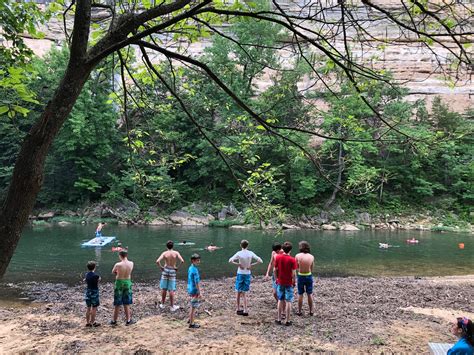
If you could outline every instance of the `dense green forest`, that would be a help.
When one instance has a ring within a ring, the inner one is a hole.
[[[381,209],[402,211],[421,206],[453,211],[467,220],[474,198],[473,183],[474,169],[472,136],[474,109],[459,114],[450,110],[449,105],[436,98],[428,112],[424,101],[406,102],[404,89],[368,79],[361,84],[370,89],[367,98],[372,106],[397,123],[396,129],[385,128],[336,69],[328,63],[326,71],[341,79],[336,95],[328,90],[300,90],[298,85],[311,70],[302,58],[295,58],[284,66],[272,44],[282,40],[280,32],[270,23],[241,20],[228,29],[230,38],[218,37],[206,48],[202,58],[246,104],[280,126],[303,127],[326,136],[337,136],[343,140],[317,139],[301,131],[288,130],[284,139],[268,133],[263,126],[259,126],[210,80],[201,73],[183,66],[175,67],[169,62],[161,62],[162,74],[173,86],[173,90],[153,80],[137,53],[122,51],[125,58],[136,56],[134,65],[122,74],[119,56],[114,56],[94,71],[50,151],[45,168],[45,182],[37,202],[38,207],[82,206],[104,200],[114,204],[129,198],[145,210],[153,206],[167,212],[198,201],[217,206],[231,203],[270,216],[288,213],[295,215],[307,214],[337,204],[350,208],[363,208],[370,211]],[[22,138],[40,114],[65,70],[68,50],[53,48],[45,58],[35,58],[32,64],[33,74],[28,84],[40,103],[28,103],[28,111],[0,115],[0,197],[5,194]],[[231,38],[241,43],[258,43],[260,47],[246,50]],[[257,83],[263,79],[269,83],[264,90],[258,88]],[[311,152],[317,159],[311,162],[303,151]],[[12,93],[6,89],[2,94],[5,103]],[[318,108],[321,101],[327,102],[327,110]],[[121,74],[124,78],[127,92],[122,91]],[[177,101],[172,91],[179,92],[181,99]],[[269,75],[267,68],[279,69]]]

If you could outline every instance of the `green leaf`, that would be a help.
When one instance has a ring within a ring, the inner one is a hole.
[[[9,111],[9,107],[7,106],[0,106],[0,115],[2,115]]]

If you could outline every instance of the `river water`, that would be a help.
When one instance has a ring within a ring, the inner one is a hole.
[[[303,230],[287,231],[277,236],[275,231],[239,230],[216,228],[175,228],[107,225],[103,235],[115,235],[129,250],[129,258],[136,263],[133,278],[137,281],[156,281],[160,274],[155,262],[169,239],[176,242],[187,240],[196,244],[176,247],[188,264],[191,253],[201,253],[201,272],[204,279],[235,275],[236,267],[227,261],[239,248],[240,239],[248,239],[252,250],[264,260],[264,265],[258,265],[253,269],[254,274],[264,274],[271,252],[271,246],[274,241],[291,241],[294,247],[292,254],[296,254],[298,241],[307,240],[316,259],[315,274],[322,276],[408,276],[435,276],[472,274],[474,269],[474,236],[469,234],[402,231],[376,231],[342,232]],[[95,226],[71,225],[63,227],[55,225],[48,227],[35,227],[26,229],[4,278],[4,282],[42,281],[61,282],[72,284],[80,282],[88,260],[97,260],[98,270],[104,281],[113,280],[111,270],[118,257],[116,252],[112,252],[111,245],[100,248],[81,248],[81,243],[93,237]],[[211,243],[224,248],[211,253],[202,249]],[[386,250],[379,249],[378,242],[388,243],[394,246]],[[420,241],[415,245],[406,244],[406,240],[413,237]],[[186,266],[178,270],[178,277],[185,278]],[[459,248],[459,243],[464,243],[464,249]]]

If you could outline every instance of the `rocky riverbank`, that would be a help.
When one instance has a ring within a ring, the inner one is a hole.
[[[323,210],[314,215],[286,216],[284,220],[271,220],[266,223],[255,224],[246,220],[244,212],[237,209],[234,205],[222,206],[218,208],[205,204],[193,204],[184,208],[168,213],[154,209],[143,211],[130,200],[116,206],[101,203],[74,210],[40,210],[30,216],[30,220],[33,225],[46,225],[50,223],[57,223],[61,225],[67,225],[71,223],[96,223],[103,220],[114,223],[134,225],[132,224],[160,226],[192,226],[197,227],[204,226],[246,229],[304,229],[325,230],[356,231],[369,229],[378,230],[408,230],[462,232],[474,232],[473,225],[461,220],[455,215],[450,212],[442,211],[420,211],[416,214],[386,213],[370,214],[365,211],[345,211],[338,205],[327,211]]]
[[[96,328],[84,328],[83,286],[69,287],[63,285],[41,284],[3,285],[2,289],[19,287],[25,296],[36,300],[27,307],[0,306],[2,325],[0,329],[0,349],[1,353],[48,352],[119,352],[139,354],[155,352],[245,352],[260,353],[274,351],[320,352],[328,351],[384,353],[400,352],[427,353],[427,342],[455,342],[453,336],[449,334],[448,322],[458,315],[474,316],[474,276],[417,279],[410,278],[325,278],[317,280],[315,286],[315,315],[294,316],[294,324],[291,328],[274,324],[275,302],[271,295],[271,282],[259,277],[254,279],[250,296],[250,317],[241,317],[234,314],[233,279],[205,280],[202,285],[204,300],[198,318],[201,328],[197,330],[188,330],[186,322],[188,308],[184,282],[178,282],[178,303],[183,307],[173,314],[166,308],[163,312],[157,305],[159,292],[157,284],[135,284],[134,289],[134,302],[133,311],[137,324],[126,328],[123,324],[114,329],[106,325],[112,313],[112,284],[101,285],[101,305],[98,312],[98,320],[103,326]]]

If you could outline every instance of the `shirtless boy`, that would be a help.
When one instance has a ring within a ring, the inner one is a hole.
[[[107,224],[105,223],[100,222],[97,227],[96,230],[96,238],[102,238],[102,231],[103,227]]]
[[[304,293],[307,294],[310,316],[313,316],[313,301],[312,297],[313,287],[313,278],[312,273],[314,262],[314,256],[310,254],[310,247],[309,243],[305,241],[301,241],[299,244],[299,252],[295,257],[298,267],[297,275],[298,297],[298,310],[297,315],[302,316],[302,308]]]
[[[267,280],[269,277],[270,271],[272,271],[272,283],[273,295],[276,301],[278,302],[277,291],[276,293],[277,287],[275,275],[273,272],[274,262],[276,255],[283,254],[281,243],[278,242],[274,242],[272,246],[272,251],[270,261],[268,265],[265,277]]]
[[[120,308],[123,304],[124,311],[126,316],[126,326],[136,323],[131,318],[131,311],[130,307],[133,302],[132,295],[132,287],[131,274],[133,269],[134,263],[128,260],[128,251],[122,249],[119,253],[120,262],[116,263],[111,272],[116,275],[114,294],[114,307],[113,320],[109,323],[113,326],[116,326]]]
[[[174,305],[174,299],[176,288],[176,272],[179,266],[185,262],[178,251],[173,250],[174,245],[173,241],[168,241],[166,245],[167,251],[163,252],[157,260],[156,263],[160,268],[162,270],[162,274],[160,283],[160,287],[162,291],[162,297],[160,306],[161,310],[165,308],[165,304],[166,296],[167,292],[169,292],[171,311],[173,312],[180,308],[178,307],[180,306]],[[176,265],[178,260],[180,261],[180,265]],[[163,259],[165,263],[163,267],[162,263]]]

